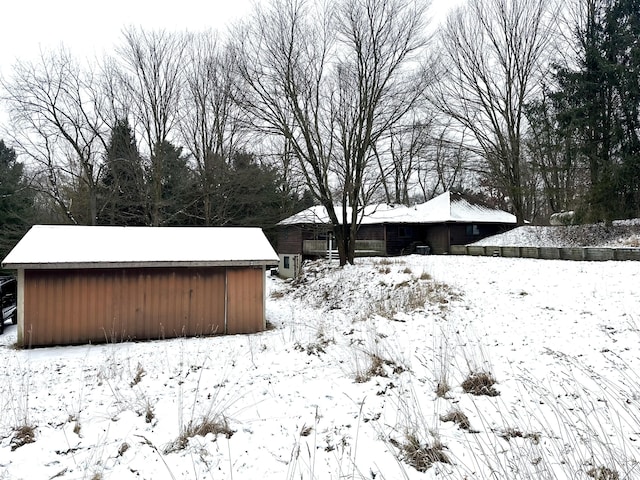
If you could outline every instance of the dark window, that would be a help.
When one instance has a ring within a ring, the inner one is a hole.
[[[284,269],[289,269],[290,267],[290,257],[285,255],[283,259]]]
[[[466,228],[466,236],[476,236],[480,235],[480,233],[478,225],[474,224],[472,225],[467,225]]]

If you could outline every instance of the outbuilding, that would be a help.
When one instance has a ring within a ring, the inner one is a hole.
[[[17,270],[18,284],[18,344],[28,347],[35,346],[112,342],[221,334],[254,333],[265,329],[266,267],[278,264],[278,257],[260,228],[224,227],[160,227],[74,226],[33,226],[3,261],[2,268]]]

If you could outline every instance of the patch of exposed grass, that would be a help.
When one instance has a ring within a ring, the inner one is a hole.
[[[438,462],[447,464],[451,463],[448,457],[445,453],[445,448],[440,441],[436,439],[430,444],[424,444],[414,433],[407,433],[401,442],[391,438],[390,442],[400,450],[402,459],[418,471],[423,473],[427,471],[434,463]]]
[[[608,468],[603,466],[594,467],[586,472],[587,475],[595,480],[619,480],[619,475],[617,471]]]
[[[21,447],[27,444],[35,442],[35,427],[31,425],[24,425],[14,428],[12,436],[10,442],[11,451],[15,451],[16,449]]]
[[[518,429],[514,428],[507,428],[498,436],[508,441],[514,438],[518,438],[531,439],[536,446],[540,440],[540,433],[532,433],[524,432]]]
[[[464,391],[473,395],[480,396],[489,396],[493,397],[499,395],[499,392],[493,387],[497,382],[490,372],[471,372],[463,382],[461,385]]]
[[[354,377],[356,383],[365,383],[374,377],[381,377],[385,378],[389,376],[389,371],[393,374],[399,374],[407,370],[406,368],[400,364],[392,360],[383,358],[383,357],[376,353],[367,353],[368,361],[366,368],[360,368],[356,369],[355,378]]]
[[[456,408],[447,413],[447,414],[440,417],[440,420],[444,422],[453,422],[457,425],[462,429],[467,431],[471,431],[470,422],[466,414],[459,409]]]
[[[138,363],[134,377],[131,382],[130,385],[132,387],[140,383],[142,379],[146,374],[146,372],[142,365]]]
[[[432,279],[432,276],[428,273],[429,272],[423,271],[420,276],[419,279],[425,281],[427,281]]]
[[[436,395],[441,398],[446,398],[446,397],[448,393],[451,389],[446,378],[444,378],[439,381],[438,382],[435,391]]]
[[[318,356],[327,352],[325,350],[330,344],[335,343],[335,340],[326,336],[324,330],[321,328],[317,331],[315,340],[310,342],[306,345],[302,345],[299,341],[294,345],[294,349],[300,351],[305,352],[309,355],[314,355]]]
[[[205,436],[212,433],[214,436],[223,435],[227,438],[231,438],[235,431],[231,429],[226,418],[222,417],[215,417],[213,418],[205,417],[198,421],[191,421],[182,431],[178,438],[167,446],[163,452],[170,453],[185,449],[188,445],[190,438],[197,436]]]

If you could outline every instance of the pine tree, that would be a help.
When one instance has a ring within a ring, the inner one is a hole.
[[[4,141],[0,140],[0,262],[28,229],[33,218],[34,198],[34,193],[30,188],[24,176],[24,165],[17,161],[15,150],[6,146]]]
[[[610,1],[588,0],[583,27],[578,29],[576,38],[581,52],[578,68],[563,68],[558,70],[557,78],[560,89],[554,96],[555,104],[560,106],[558,116],[560,127],[570,136],[576,139],[579,153],[589,173],[589,189],[581,208],[584,219],[592,221],[602,220],[609,221],[616,217],[640,214],[640,143],[638,139],[640,124],[639,110],[640,102],[639,70],[640,66],[640,47],[637,40],[640,35],[640,0],[618,0]]]
[[[193,173],[188,164],[188,156],[182,155],[182,147],[177,147],[168,141],[164,141],[157,145],[154,149],[150,166],[147,175],[150,188],[150,212],[153,226],[174,226],[195,224],[193,211],[196,197],[196,184]]]
[[[147,221],[145,210],[145,187],[142,160],[137,147],[134,135],[127,120],[118,120],[113,128],[105,159],[105,168],[100,187],[102,206],[100,210],[100,223],[111,225],[145,225]]]

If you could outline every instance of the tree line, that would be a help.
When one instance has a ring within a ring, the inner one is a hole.
[[[9,145],[1,167],[20,173],[13,179],[15,190],[30,193],[19,202],[49,221],[117,225],[257,225],[265,227],[311,203],[323,204],[331,218],[342,264],[353,261],[359,211],[370,202],[406,203],[422,201],[450,188],[471,192],[513,212],[519,221],[542,221],[555,211],[574,210],[583,221],[602,221],[640,215],[639,72],[640,0],[576,0],[560,4],[550,0],[468,0],[436,27],[431,24],[427,0],[340,0],[332,3],[303,0],[271,0],[257,5],[251,15],[231,27],[226,34],[154,31],[127,27],[113,53],[93,62],[79,62],[66,48],[44,53],[37,62],[18,62],[10,77],[2,80],[2,97],[10,113],[10,126],[3,134]]]

